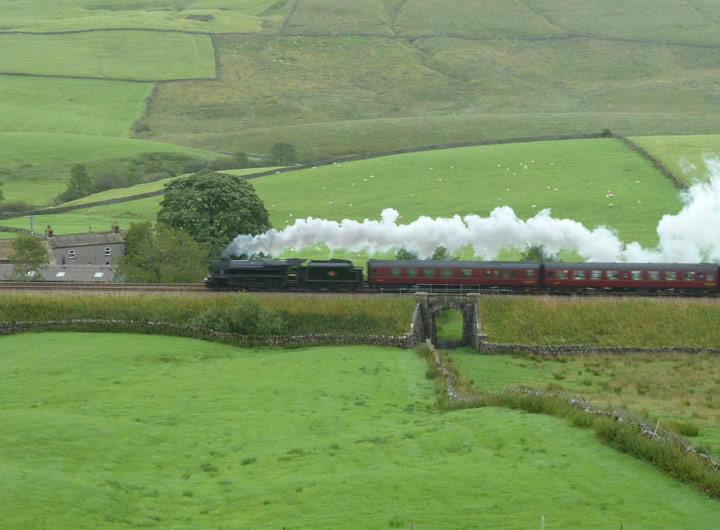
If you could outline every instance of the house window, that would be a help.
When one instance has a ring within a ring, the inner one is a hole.
[[[105,252],[105,256],[111,256],[111,247],[106,247],[104,251]]]
[[[75,259],[76,257],[76,252],[74,249],[70,249],[69,251],[68,249],[68,258],[71,259]]]

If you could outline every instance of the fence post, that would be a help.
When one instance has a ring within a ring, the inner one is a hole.
[[[545,520],[544,515],[541,515],[541,530],[544,530],[545,528]]]

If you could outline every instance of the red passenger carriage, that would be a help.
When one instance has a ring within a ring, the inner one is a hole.
[[[452,288],[486,288],[493,287],[514,289],[540,286],[541,264],[532,262],[494,262],[472,261],[433,261],[411,260],[368,260],[368,283],[374,286],[387,286],[406,287],[418,285],[445,286]]]
[[[704,292],[716,289],[718,285],[718,269],[717,265],[701,264],[620,263],[544,263],[542,281],[544,285],[552,290],[585,290],[590,289],[648,291],[668,290],[690,292]]]

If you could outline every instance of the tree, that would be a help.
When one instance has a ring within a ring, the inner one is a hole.
[[[416,253],[409,251],[402,246],[396,253],[395,258],[397,260],[417,260],[418,256]]]
[[[121,259],[117,267],[117,274],[127,282],[148,283],[199,282],[207,272],[208,257],[207,252],[186,233],[158,223],[155,228],[148,222],[131,224],[126,234],[125,256]]]
[[[2,189],[2,183],[0,183],[0,202],[4,200],[4,197]]]
[[[94,185],[92,177],[89,174],[85,165],[77,163],[73,165],[71,169],[71,176],[66,191],[58,196],[58,200],[61,202],[71,201],[88,195],[94,192]]]
[[[525,250],[521,254],[521,261],[534,262],[539,262],[554,261],[556,260],[555,256],[546,253],[542,245],[532,245],[528,244]]]
[[[431,258],[433,260],[440,261],[444,261],[457,260],[448,251],[444,246],[438,246],[435,250]]]
[[[174,180],[165,186],[165,193],[157,217],[158,221],[179,230],[187,232],[213,256],[217,255],[239,234],[259,234],[271,229],[268,213],[262,201],[257,195],[251,185],[240,177],[206,170],[184,178]]]
[[[49,259],[47,247],[38,237],[28,234],[20,234],[12,243],[13,253],[8,257],[13,266],[13,276],[16,281],[25,281],[38,280],[42,279],[37,272],[49,264]]]
[[[235,161],[240,168],[246,168],[251,167],[251,164],[248,155],[244,152],[236,152],[231,155]]]
[[[286,166],[294,164],[297,162],[298,156],[295,148],[293,145],[285,143],[276,143],[271,150],[271,156],[275,164]]]

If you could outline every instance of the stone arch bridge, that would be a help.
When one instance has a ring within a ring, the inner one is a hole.
[[[416,343],[422,343],[429,339],[433,344],[437,344],[437,333],[436,316],[438,312],[448,309],[455,309],[460,311],[463,317],[463,328],[461,345],[468,345],[479,350],[482,343],[487,342],[487,335],[482,333],[480,314],[477,300],[480,295],[476,293],[458,294],[434,294],[419,292],[415,294],[416,302],[411,328],[411,333]]]

